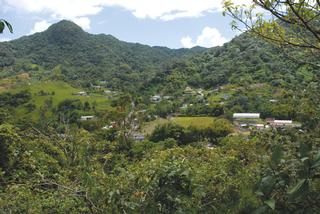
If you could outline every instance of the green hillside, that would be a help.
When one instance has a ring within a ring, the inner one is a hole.
[[[65,80],[81,82],[84,84],[101,80],[105,80],[109,86],[120,88],[125,88],[130,85],[133,90],[132,81],[135,81],[135,86],[142,85],[137,82],[144,82],[153,77],[155,71],[161,68],[161,65],[175,58],[179,58],[201,52],[206,49],[198,47],[191,49],[181,49],[175,50],[163,47],[152,47],[135,43],[129,43],[121,41],[110,35],[92,35],[83,31],[79,26],[69,21],[61,21],[48,28],[45,32],[35,34],[30,36],[26,36],[16,40],[8,42],[0,43],[0,75],[9,75],[13,72],[21,72],[22,69],[27,72],[36,71],[38,70],[29,66],[35,64],[40,66],[46,70],[50,71],[55,67],[61,65],[61,73]]]
[[[22,91],[28,91],[31,95],[31,100],[26,104],[17,108],[16,111],[16,118],[29,117],[35,122],[39,119],[40,115],[40,110],[50,103],[50,106],[55,107],[62,102],[66,100],[78,100],[83,103],[88,102],[90,106],[95,106],[95,111],[105,111],[111,108],[110,104],[110,100],[107,96],[102,93],[96,93],[94,92],[90,93],[86,96],[78,96],[74,94],[83,91],[83,89],[74,87],[65,82],[61,81],[48,81],[42,82],[30,80],[22,83],[16,83],[12,85],[10,89],[3,91],[4,94],[5,92],[14,94],[18,93]],[[91,114],[94,115],[95,113],[89,110],[81,112],[85,115]],[[34,110],[29,110],[25,107],[29,104],[34,105]],[[46,114],[48,117],[52,116],[52,112],[50,111],[46,112]]]

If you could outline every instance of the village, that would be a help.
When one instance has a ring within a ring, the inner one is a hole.
[[[208,109],[213,105],[218,105],[223,107],[241,88],[237,88],[228,86],[220,86],[216,87],[211,90],[197,89],[187,86],[179,98],[175,97],[171,95],[161,94],[152,95],[149,99],[149,108],[137,109],[133,107],[130,113],[125,119],[131,123],[130,127],[131,131],[130,132],[131,138],[135,141],[142,141],[147,138],[147,134],[143,132],[143,127],[147,124],[146,121],[156,121],[162,116],[155,114],[157,113],[149,109],[156,108],[163,103],[178,103],[180,106],[178,111],[168,113],[165,117],[169,122],[172,118],[187,117],[189,111],[195,106],[201,106],[201,109]],[[232,112],[231,117],[228,118],[232,123],[237,133],[249,133],[252,131],[260,131],[270,129],[284,129],[301,128],[301,124],[291,119],[285,119],[274,117],[263,118],[261,113]],[[117,92],[105,88],[101,86],[96,86],[91,84],[91,93],[84,91],[80,91],[72,95],[77,96],[89,96],[93,93],[99,92],[101,96],[105,96],[106,99],[111,99],[117,96]],[[100,119],[95,115],[81,115],[79,120],[80,122],[93,121],[97,121]],[[111,121],[102,127],[103,130],[116,130],[119,125],[116,121]],[[275,106],[278,102],[278,99],[273,99],[271,98],[266,101]],[[200,113],[190,116],[195,118],[203,116],[200,111]],[[255,86],[250,86],[254,89],[262,85],[257,85]],[[210,115],[206,116],[210,118]]]

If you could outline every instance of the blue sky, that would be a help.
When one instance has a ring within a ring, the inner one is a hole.
[[[90,33],[97,34],[101,33],[113,35],[121,40],[140,43],[155,46],[166,46],[171,48],[192,47],[198,45],[208,47],[218,46],[232,39],[237,32],[232,31],[229,24],[231,20],[227,17],[222,16],[222,5],[221,0],[111,0],[0,0],[1,9],[0,10],[1,18],[7,19],[14,26],[14,34],[10,34],[6,32],[0,36],[0,41],[16,38],[45,30],[49,25],[63,19],[71,20],[82,27],[86,31]],[[251,0],[237,0],[244,4]]]

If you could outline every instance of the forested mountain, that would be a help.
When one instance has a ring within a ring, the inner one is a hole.
[[[229,84],[248,85],[256,83],[266,83],[278,87],[285,87],[306,85],[315,80],[315,70],[310,66],[305,64],[303,65],[283,54],[279,48],[275,47],[268,43],[259,39],[253,37],[246,32],[221,47],[211,48],[204,52],[191,57],[186,60],[184,59],[167,65],[164,71],[160,71],[151,84],[158,83],[165,84],[175,92],[182,82],[194,87],[214,88],[220,85]],[[290,52],[289,55],[293,58],[297,55],[301,60],[304,53]],[[187,86],[184,83],[183,87]]]
[[[178,88],[182,89],[187,85],[198,87],[210,88],[229,83],[245,84],[256,83],[266,83],[276,86],[284,86],[300,84],[306,80],[310,82],[314,78],[313,71],[306,66],[301,66],[285,57],[279,50],[266,42],[255,38],[245,33],[237,37],[223,46],[209,49],[198,47],[190,49],[171,49],[163,47],[152,47],[145,45],[123,42],[110,35],[92,35],[84,31],[77,25],[69,21],[61,21],[43,32],[28,36],[9,42],[0,43],[0,62],[1,76],[11,75],[20,72],[32,72],[40,76],[58,76],[64,80],[80,83],[84,86],[99,81],[106,81],[108,86],[122,90],[137,91],[153,88],[157,85],[166,87],[168,91],[175,92]]]
[[[136,80],[141,80],[153,74],[155,70],[159,69],[162,64],[173,59],[204,51],[205,48],[198,47],[191,49],[179,49],[175,50],[163,47],[152,47],[135,43],[130,43],[121,41],[110,35],[92,35],[83,31],[79,26],[69,21],[64,20],[51,26],[47,31],[28,36],[9,42],[0,43],[0,67],[13,67],[16,72],[23,70],[27,71],[31,64],[35,64],[40,66],[46,70],[50,70],[59,65],[62,65],[62,74],[68,79],[78,80],[89,78],[89,80],[99,80],[115,78],[132,78]],[[143,78],[138,77],[140,74]]]

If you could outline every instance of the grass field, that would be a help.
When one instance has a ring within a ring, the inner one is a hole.
[[[23,90],[28,90],[32,95],[32,101],[35,105],[37,110],[31,113],[31,117],[36,120],[39,115],[38,111],[40,107],[44,105],[45,101],[52,98],[52,102],[54,106],[55,106],[62,101],[66,99],[78,99],[84,102],[88,102],[92,105],[94,102],[96,105],[96,109],[101,110],[110,109],[110,101],[105,96],[97,94],[90,94],[90,96],[76,96],[72,94],[84,90],[77,88],[73,87],[67,83],[62,81],[50,81],[44,82],[34,81],[30,82],[21,84],[17,84],[11,88],[5,91],[16,93]],[[17,109],[17,113],[18,117],[23,115],[27,113],[25,108],[22,107]],[[39,95],[40,90],[48,95]]]
[[[177,118],[172,118],[172,122],[182,126],[185,127],[194,126],[192,127],[201,128],[205,128],[210,127],[213,123],[213,117],[175,117]]]
[[[145,134],[151,134],[156,127],[156,126],[161,125],[168,123],[174,123],[184,127],[187,127],[192,126],[198,128],[205,128],[210,127],[213,123],[214,118],[212,117],[175,117],[170,119],[159,119],[147,123],[143,126],[142,131]]]

